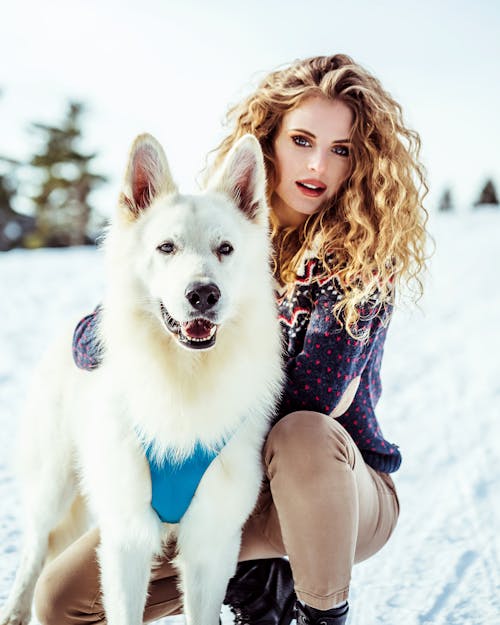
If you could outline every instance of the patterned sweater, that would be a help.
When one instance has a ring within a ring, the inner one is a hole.
[[[352,338],[331,312],[334,303],[344,295],[334,275],[320,281],[317,277],[321,266],[317,258],[310,258],[305,261],[292,295],[277,294],[278,309],[285,351],[286,382],[283,397],[277,413],[278,419],[293,411],[303,409],[329,414],[334,410],[351,381],[360,375],[360,384],[353,400],[348,409],[338,419],[352,437],[367,463],[376,470],[388,473],[396,471],[401,463],[401,455],[397,446],[385,440],[375,414],[375,408],[381,393],[380,369],[388,321],[392,311],[388,305],[378,316],[370,315],[370,309],[361,309],[361,320],[358,325],[358,330],[369,330],[369,340],[361,341]],[[73,356],[78,367],[89,370],[98,366],[101,358],[95,332],[99,317],[99,307],[94,312],[81,320],[75,331],[73,343]]]
[[[336,301],[344,296],[342,290],[334,274],[323,280],[318,279],[321,265],[317,258],[309,258],[304,264],[291,297],[278,296],[278,309],[286,350],[285,372],[287,380],[282,401],[279,409],[278,418],[296,410],[305,409],[328,414],[333,411],[352,380],[360,375],[360,384],[353,400],[346,412],[337,419],[348,431],[363,455],[364,460],[374,469],[388,473],[396,471],[402,462],[398,446],[390,443],[384,438],[375,414],[375,408],[381,394],[380,370],[388,324],[393,309],[387,304],[377,315],[373,315],[373,304],[360,310],[361,315],[357,331],[369,330],[369,337],[367,341],[354,340],[331,312]]]

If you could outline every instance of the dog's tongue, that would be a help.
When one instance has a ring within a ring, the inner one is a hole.
[[[188,337],[198,339],[204,339],[210,337],[213,324],[206,320],[202,319],[199,319],[183,324],[182,323],[183,331]]]

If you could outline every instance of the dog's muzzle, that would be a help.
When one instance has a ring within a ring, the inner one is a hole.
[[[219,288],[214,283],[193,283],[188,286],[185,292],[185,296],[193,310],[193,318],[185,322],[180,322],[172,317],[162,302],[160,302],[161,315],[165,326],[177,339],[183,347],[194,349],[207,349],[213,347],[215,343],[218,325],[212,320],[215,316],[212,310],[219,301],[221,294]],[[194,315],[200,312],[200,316]]]

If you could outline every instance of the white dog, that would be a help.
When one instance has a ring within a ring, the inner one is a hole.
[[[100,340],[104,349],[103,364],[93,372],[78,371],[72,361],[70,335],[64,336],[42,365],[27,413],[20,454],[21,481],[26,528],[19,570],[10,596],[0,618],[1,625],[24,625],[30,620],[33,589],[48,554],[48,545],[63,548],[62,529],[70,526],[73,538],[84,530],[87,512],[100,529],[101,543],[98,552],[105,612],[108,625],[140,625],[152,564],[167,539],[175,535],[178,547],[177,565],[184,597],[185,616],[189,625],[216,625],[229,578],[235,572],[242,528],[255,503],[261,482],[261,447],[282,386],[281,344],[269,265],[268,219],[263,158],[257,140],[250,136],[243,137],[232,149],[214,180],[201,195],[180,195],[172,180],[163,150],[152,136],[142,135],[133,144],[117,212],[105,243],[108,279],[100,326]],[[84,494],[85,516],[75,514],[75,502]],[[173,466],[183,482],[171,482],[168,473]]]

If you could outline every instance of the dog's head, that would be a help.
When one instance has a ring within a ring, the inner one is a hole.
[[[174,184],[163,149],[151,135],[141,135],[133,143],[120,199],[117,223],[111,230],[112,247],[119,250],[118,257],[133,283],[132,288],[138,307],[152,314],[165,332],[184,348],[201,350],[213,347],[216,343],[218,329],[242,312],[242,307],[250,305],[248,298],[258,287],[259,275],[262,282],[262,271],[268,272],[268,211],[265,196],[265,172],[262,154],[257,140],[251,135],[244,136],[235,144],[206,190],[197,195],[181,195]]]

